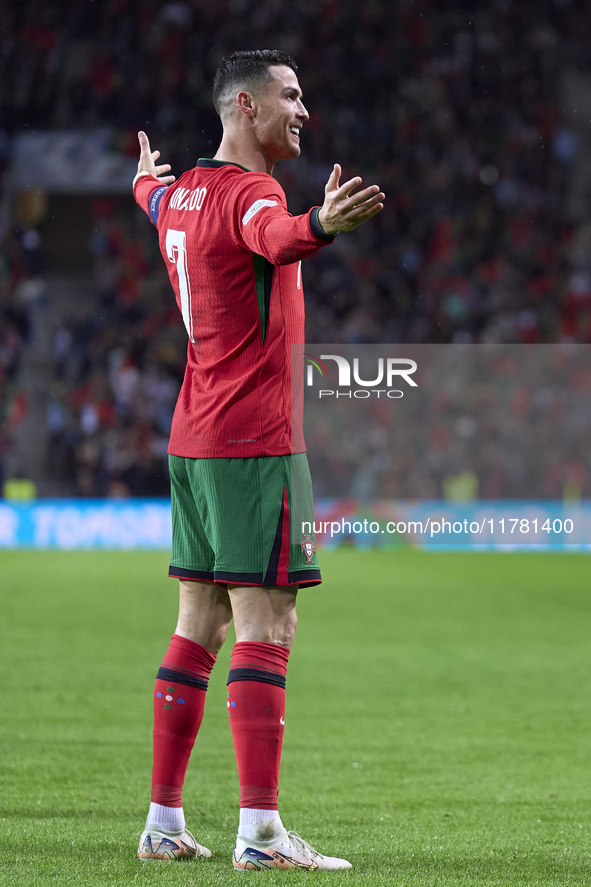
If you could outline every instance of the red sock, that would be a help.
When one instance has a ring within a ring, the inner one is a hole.
[[[156,678],[154,701],[153,760],[151,801],[164,806],[182,807],[182,789],[190,756],[203,716],[205,699],[209,676],[217,658],[200,645],[178,635],[174,634]]]
[[[238,769],[240,788],[240,806],[261,809],[277,809],[279,771],[284,729],[285,699],[285,680],[289,651],[275,644],[247,642],[237,642],[233,648],[229,677],[228,707]]]

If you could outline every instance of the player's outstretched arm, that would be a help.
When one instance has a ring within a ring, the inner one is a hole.
[[[138,164],[138,173],[148,173],[159,179],[164,185],[172,184],[175,180],[175,175],[170,175],[166,176],[164,173],[169,172],[171,168],[170,164],[156,165],[155,161],[161,156],[159,151],[150,152],[150,144],[147,135],[141,130],[138,135],[140,150],[140,156]]]
[[[361,177],[356,177],[339,186],[341,171],[340,164],[335,164],[325,188],[325,201],[318,214],[318,220],[326,234],[333,235],[339,232],[351,231],[378,213],[383,209],[384,193],[380,191],[379,186],[373,185],[361,191],[353,192],[362,182]]]

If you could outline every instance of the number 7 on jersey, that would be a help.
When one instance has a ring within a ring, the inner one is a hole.
[[[167,229],[166,236],[166,249],[168,260],[176,264],[181,302],[182,317],[190,340],[194,343],[193,330],[193,321],[191,309],[191,294],[190,283],[187,270],[186,241],[186,232],[172,229]]]

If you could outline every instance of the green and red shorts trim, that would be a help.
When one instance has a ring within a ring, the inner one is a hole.
[[[273,587],[291,585],[303,587],[320,584],[321,576],[316,556],[314,533],[303,533],[304,526],[313,528],[313,502],[311,478],[305,453],[291,455],[245,458],[196,459],[169,455],[173,540],[169,576],[186,580],[215,582],[225,584]]]

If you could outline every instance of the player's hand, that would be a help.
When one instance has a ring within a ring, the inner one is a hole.
[[[156,166],[155,161],[161,156],[159,151],[150,152],[150,144],[147,135],[141,130],[138,135],[140,150],[140,156],[138,164],[138,173],[143,172],[147,172],[159,179],[164,184],[168,185],[175,181],[175,176],[171,175],[167,176],[162,174],[170,171],[171,167],[169,164],[160,165]]]
[[[351,231],[380,212],[383,208],[384,194],[377,185],[373,185],[361,191],[354,192],[362,182],[361,177],[356,177],[340,186],[341,166],[336,163],[325,187],[325,201],[319,212],[318,219],[324,231],[330,235],[345,231]]]

